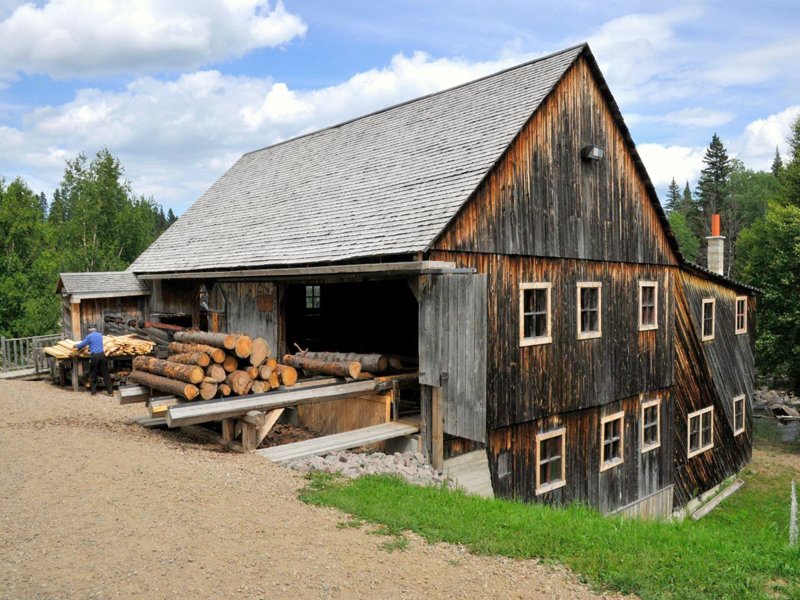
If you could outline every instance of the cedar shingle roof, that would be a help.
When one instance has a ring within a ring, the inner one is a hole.
[[[90,294],[94,295],[107,293],[114,294],[125,292],[135,293],[144,292],[149,292],[149,288],[145,282],[138,279],[132,271],[109,271],[102,272],[61,273],[57,286],[57,293],[76,294],[81,295]]]
[[[395,106],[348,122],[246,154],[199,199],[128,268],[137,274],[319,263],[425,251],[468,198],[557,82],[586,46],[580,45],[460,86]]]

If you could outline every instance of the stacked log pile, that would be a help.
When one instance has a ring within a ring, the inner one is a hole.
[[[108,357],[133,356],[146,355],[151,353],[155,344],[151,341],[139,339],[134,333],[120,336],[111,336],[107,335],[103,337],[105,355]],[[76,356],[86,357],[90,356],[88,346],[83,348],[79,351],[76,347],[78,343],[71,339],[60,340],[56,345],[44,349],[45,353],[58,359],[64,359]]]
[[[297,370],[290,365],[279,365],[275,358],[270,357],[270,346],[264,338],[251,339],[248,335],[195,331],[179,331],[174,334],[174,341],[169,344],[170,355],[164,360],[151,358],[134,360],[134,370],[130,376],[130,381],[186,400],[205,399],[261,393],[283,386],[290,387],[297,381]]]

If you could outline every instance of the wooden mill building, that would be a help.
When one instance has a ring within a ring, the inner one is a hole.
[[[279,355],[295,347],[411,356],[419,359],[419,402],[428,453],[486,452],[495,495],[547,503],[587,502],[605,512],[668,514],[740,470],[751,456],[755,290],[684,260],[625,123],[588,45],[579,45],[460,86],[246,154],[129,268],[148,289],[148,312],[172,323],[266,336]],[[442,440],[431,434],[434,419],[443,420]]]

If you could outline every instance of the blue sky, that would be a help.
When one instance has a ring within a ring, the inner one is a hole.
[[[784,151],[789,124],[800,112],[800,5],[797,1],[757,2],[751,1],[660,3],[626,1],[496,2],[397,0],[393,2],[341,1],[186,0],[125,2],[70,0],[30,3],[0,1],[0,177],[22,176],[36,189],[51,195],[60,180],[65,160],[106,146],[121,158],[135,190],[181,213],[244,152],[462,82],[588,40],[620,106],[648,169],[662,196],[670,177],[696,182],[704,148],[716,131],[732,153],[754,169],[768,169],[777,144]]]

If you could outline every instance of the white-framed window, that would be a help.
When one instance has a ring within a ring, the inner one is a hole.
[[[657,318],[658,302],[658,283],[654,281],[640,281],[638,286],[639,290],[639,331],[654,330],[658,328]]]
[[[600,470],[601,472],[614,467],[624,462],[624,421],[625,413],[622,411],[617,413],[601,418],[601,455]]]
[[[541,283],[520,283],[519,299],[520,303],[520,346],[527,346],[543,344],[552,342],[552,332],[551,305],[552,285],[549,281]]]
[[[647,401],[641,402],[641,414],[640,418],[641,426],[641,453],[643,454],[660,447],[661,443],[661,429],[660,424],[661,402],[661,397]]]
[[[688,414],[688,432],[687,430],[688,448],[687,458],[690,458],[706,451],[713,447],[713,406]]]
[[[598,282],[579,282],[577,285],[577,308],[578,340],[597,338],[601,337],[602,333],[602,283]]]
[[[537,435],[536,442],[536,495],[542,494],[566,486],[565,463],[565,450],[566,428],[563,428]]]
[[[747,333],[747,296],[738,296],[735,298],[736,308],[736,316],[735,333],[738,335]]]
[[[745,408],[746,404],[744,395],[733,398],[733,412],[734,432],[734,436],[738,436],[745,431]]]
[[[713,298],[707,298],[702,300],[702,308],[701,337],[702,341],[706,341],[713,340],[715,336],[715,308],[716,300]]]

